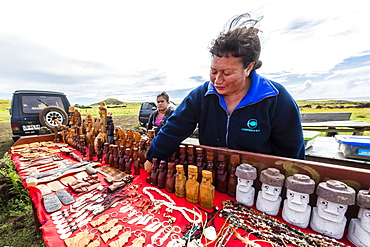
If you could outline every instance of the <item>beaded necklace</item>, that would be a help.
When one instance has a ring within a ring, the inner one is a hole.
[[[257,212],[234,201],[229,200],[227,201],[223,201],[223,209],[221,210],[221,214],[228,219],[229,222],[235,224],[237,221],[237,226],[244,229],[258,238],[270,243],[273,246],[286,246],[287,243],[297,246],[316,246],[345,247],[346,245],[332,238],[318,234],[306,233],[292,227],[291,226],[263,213]]]

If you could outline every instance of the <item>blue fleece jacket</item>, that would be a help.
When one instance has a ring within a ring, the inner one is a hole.
[[[302,129],[299,109],[295,101],[282,85],[264,78],[253,71],[251,75],[251,85],[247,93],[232,113],[228,115],[225,101],[222,95],[218,94],[211,82],[207,82],[190,92],[169,119],[153,140],[147,154],[147,158],[150,162],[152,158],[165,159],[176,151],[182,141],[192,134],[198,123],[199,144],[206,145],[273,155],[301,159],[305,159],[305,149]]]

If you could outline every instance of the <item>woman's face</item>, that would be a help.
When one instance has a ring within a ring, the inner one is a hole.
[[[223,57],[213,56],[212,59],[210,71],[210,79],[216,90],[220,94],[225,96],[229,96],[240,92],[244,90],[249,86],[247,82],[249,74],[251,71],[252,66],[248,66],[248,68],[244,69],[240,58],[234,57]]]
[[[167,110],[167,108],[169,104],[169,102],[167,102],[165,98],[161,96],[157,97],[157,104],[158,110],[163,111]]]

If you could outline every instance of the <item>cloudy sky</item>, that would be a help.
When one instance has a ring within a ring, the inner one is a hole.
[[[175,1],[149,0],[136,1],[112,0],[108,1],[82,0],[46,1],[34,0],[12,1],[0,0],[0,99],[10,99],[14,90],[23,89],[56,90],[65,92],[72,104],[91,104],[111,97],[128,102],[153,101],[159,92],[167,91],[174,102],[179,104],[189,91],[208,79],[210,60],[208,48],[228,20],[238,14],[249,12],[256,18],[263,16],[259,26],[261,33],[262,48],[261,59],[264,65],[257,71],[268,78],[281,83],[290,91],[295,99],[349,99],[370,100],[370,1],[341,1],[322,0],[300,1],[200,0]]]

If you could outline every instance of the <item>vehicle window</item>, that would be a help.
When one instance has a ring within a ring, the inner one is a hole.
[[[57,106],[63,108],[63,105],[61,97],[53,96],[39,96],[34,95],[30,96],[22,96],[22,107],[23,113],[37,113],[41,112],[41,110],[48,106]]]
[[[153,106],[154,107],[157,107],[153,104],[149,103],[143,103],[143,107],[142,105],[143,110],[151,110]]]

